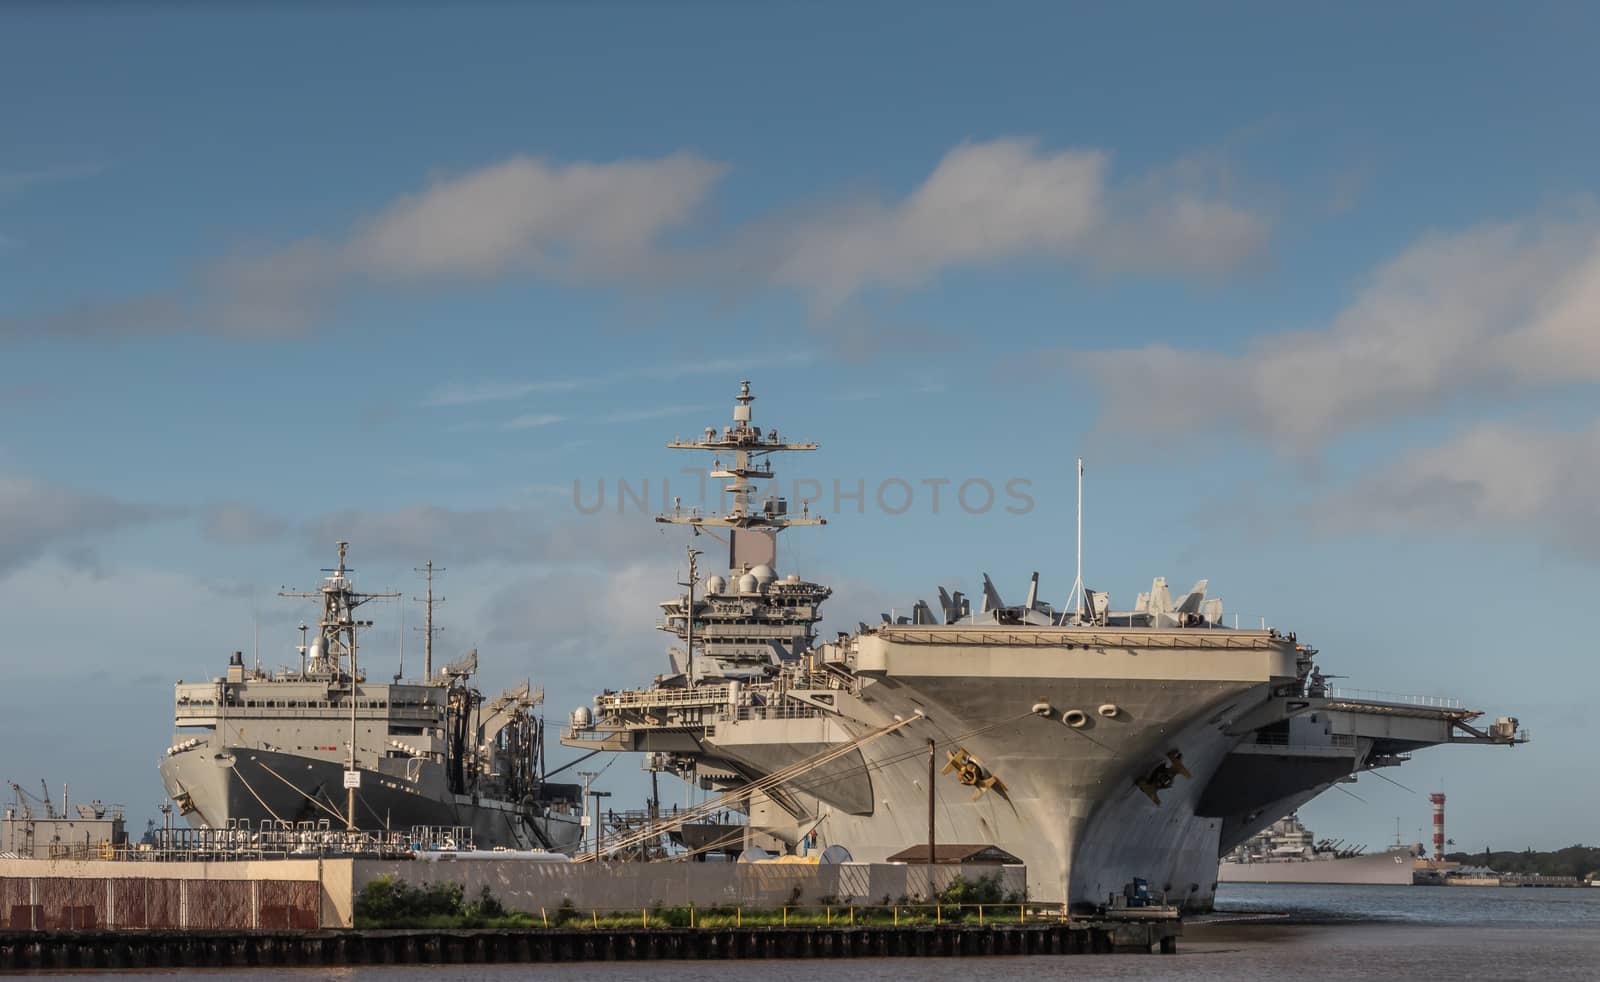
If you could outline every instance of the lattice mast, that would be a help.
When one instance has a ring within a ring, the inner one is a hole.
[[[322,570],[330,574],[317,593],[281,592],[279,596],[320,600],[322,608],[318,639],[312,645],[311,669],[313,673],[326,672],[331,682],[339,681],[341,660],[348,664],[350,718],[346,771],[353,774],[356,770],[357,714],[358,689],[357,636],[359,628],[372,626],[372,621],[355,619],[354,610],[371,600],[397,598],[399,593],[366,594],[355,591],[346,564],[348,541],[337,541],[338,561],[336,568]],[[356,785],[347,784],[347,809],[345,817],[348,830],[356,829],[355,811]]]
[[[791,526],[827,524],[824,518],[809,514],[809,504],[803,504],[800,516],[789,516],[785,497],[769,495],[757,509],[755,499],[760,482],[776,477],[770,459],[762,466],[762,459],[778,453],[818,450],[816,442],[788,442],[774,428],[765,433],[752,423],[752,396],[749,379],[741,381],[731,424],[720,429],[708,426],[699,440],[674,440],[666,443],[667,448],[706,451],[717,455],[708,476],[729,482],[721,489],[729,502],[726,513],[705,513],[676,504],[672,512],[656,516],[656,522],[689,525],[698,534],[712,528],[730,528],[728,570],[734,576],[761,562],[771,562],[775,555],[775,534]],[[723,455],[731,455],[731,462],[724,464]],[[764,550],[758,543],[762,540],[770,544]],[[749,544],[751,552],[740,548]]]
[[[424,627],[418,629],[424,634],[424,681],[431,683],[433,679],[433,642],[436,635],[443,628],[435,628],[433,621],[434,606],[445,602],[445,597],[435,597],[433,589],[434,574],[445,572],[444,567],[435,567],[432,560],[428,560],[423,567],[415,567],[414,571],[424,575],[426,580],[426,596],[412,599],[425,605]]]
[[[338,541],[338,566],[322,569],[328,575],[317,592],[280,591],[279,597],[319,600],[322,609],[317,638],[310,647],[310,673],[339,680],[347,668],[352,684],[356,675],[357,636],[359,628],[372,626],[373,621],[356,619],[354,611],[371,600],[399,598],[399,593],[360,593],[355,590],[348,573],[354,572],[346,566],[348,542]]]

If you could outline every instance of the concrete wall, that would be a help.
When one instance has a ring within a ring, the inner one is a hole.
[[[927,900],[960,875],[969,880],[999,872],[1005,892],[1022,894],[1026,879],[1023,867],[972,868],[871,864],[828,865],[696,863],[618,864],[545,863],[514,859],[399,861],[337,859],[267,860],[204,863],[0,859],[0,928],[16,930],[147,929],[238,930],[353,926],[353,901],[372,880],[389,875],[406,884],[459,883],[468,899],[476,898],[485,887],[508,909],[537,913],[569,902],[584,910],[629,910],[657,906],[736,906],[760,908],[827,903],[865,905]]]
[[[1025,888],[1025,870],[1019,866],[985,869],[884,864],[803,865],[797,864],[663,863],[647,864],[582,864],[497,860],[393,862],[356,860],[351,889],[357,895],[376,878],[389,875],[406,884],[460,883],[468,900],[478,896],[485,886],[507,909],[534,912],[557,909],[566,900],[581,909],[637,909],[656,905],[739,906],[750,908],[774,908],[789,904],[841,903],[863,905],[927,899],[961,875],[970,880],[999,872],[1005,892],[1021,894]],[[929,870],[933,873],[933,891],[929,891]]]
[[[16,930],[135,929],[241,929],[333,926],[350,923],[350,861],[295,860],[188,863],[16,859],[0,861],[0,925]]]

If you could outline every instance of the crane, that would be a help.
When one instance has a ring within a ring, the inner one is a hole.
[[[41,779],[41,796],[32,795],[15,782],[7,782],[16,795],[20,812],[19,817],[24,820],[29,820],[34,818],[29,802],[34,801],[43,805],[46,818],[55,819],[59,817],[55,810],[47,784]]]

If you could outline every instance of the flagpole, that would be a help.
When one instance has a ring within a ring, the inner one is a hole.
[[[1082,575],[1082,525],[1083,503],[1083,461],[1080,456],[1077,460],[1076,576],[1073,586],[1055,624],[1065,625],[1069,607],[1073,610],[1075,618],[1081,623],[1085,599]]]
[[[1076,613],[1080,622],[1083,612],[1084,594],[1082,572],[1082,526],[1083,504],[1083,461],[1080,456],[1077,460],[1077,542],[1076,575],[1074,587],[1074,592],[1076,596]]]

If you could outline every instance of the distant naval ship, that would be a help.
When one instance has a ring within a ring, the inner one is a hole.
[[[777,536],[794,525],[825,525],[824,519],[757,488],[774,477],[773,456],[818,448],[753,424],[751,384],[743,382],[729,423],[667,446],[711,453],[729,508],[718,515],[677,505],[657,521],[688,526],[718,543],[719,567],[701,582],[691,549],[688,590],[663,603],[663,629],[675,636],[669,671],[648,687],[605,692],[573,712],[561,742],[582,749],[644,752],[646,765],[719,793],[706,807],[675,815],[663,829],[693,828],[706,848],[720,844],[706,824],[711,809],[736,808],[745,818],[720,843],[793,853],[842,845],[857,861],[878,861],[928,841],[997,846],[1027,863],[1030,898],[1092,909],[1139,877],[1186,910],[1208,910],[1214,897],[1220,856],[1353,772],[1401,764],[1417,749],[1441,743],[1514,744],[1526,739],[1510,716],[1480,726],[1481,713],[1454,704],[1397,697],[1352,698],[1328,687],[1311,647],[1276,629],[1228,626],[1205,581],[1175,598],[1161,577],[1126,610],[1116,612],[1103,592],[1077,587],[1068,610],[1040,601],[1036,572],[1020,605],[1005,602],[987,575],[976,599],[940,588],[938,609],[919,601],[911,612],[820,643],[815,632],[829,587],[779,572]]]
[[[267,673],[244,664],[242,653],[234,652],[224,674],[209,681],[175,685],[175,739],[159,765],[166,792],[192,827],[213,829],[288,830],[305,827],[405,833],[417,827],[470,829],[476,847],[570,851],[582,839],[580,787],[544,782],[542,720],[534,714],[544,695],[526,683],[489,700],[470,684],[477,669],[477,651],[433,673],[430,586],[425,678],[416,682],[371,683],[358,667],[358,633],[373,622],[357,618],[357,609],[370,600],[398,595],[357,593],[346,566],[347,542],[338,542],[338,561],[316,593],[284,595],[318,599],[322,612],[315,636],[306,644],[303,624],[299,667]]]
[[[1294,813],[1274,822],[1267,828],[1232,850],[1219,865],[1219,880],[1223,882],[1412,885],[1415,862],[1421,851],[1420,845],[1409,847],[1399,844],[1378,853],[1367,853],[1363,847],[1327,839],[1317,840]]]

